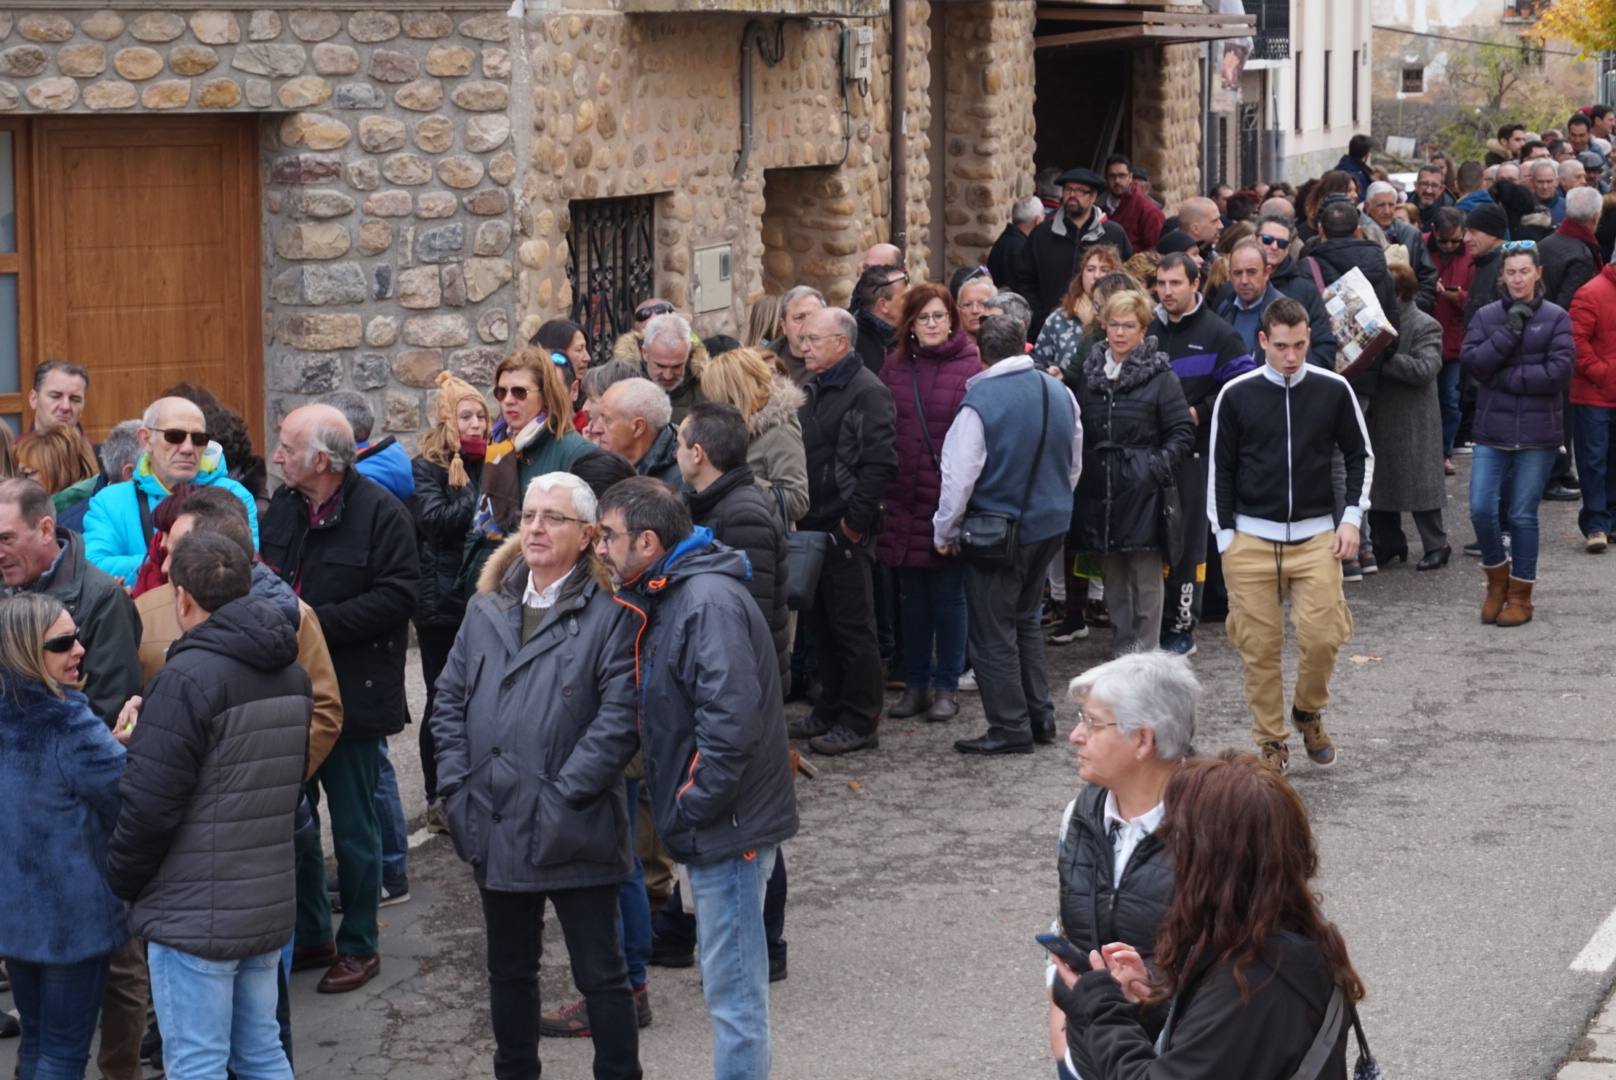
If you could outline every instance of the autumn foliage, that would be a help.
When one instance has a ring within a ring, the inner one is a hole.
[[[1535,35],[1545,42],[1552,39],[1568,41],[1579,46],[1584,56],[1606,50],[1616,49],[1616,0],[1553,0],[1543,11],[1535,26]]]

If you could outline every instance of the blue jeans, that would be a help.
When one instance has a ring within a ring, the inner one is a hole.
[[[1584,536],[1596,531],[1610,533],[1616,520],[1616,441],[1612,440],[1613,421],[1616,417],[1616,410],[1595,406],[1574,405],[1574,446],[1577,470],[1581,480],[1582,508],[1579,514],[1579,527]]]
[[[963,564],[957,564],[939,569],[902,568],[895,571],[901,590],[901,608],[905,681],[909,688],[956,690],[964,666],[967,623]]]
[[[1456,362],[1445,362],[1440,370],[1437,383],[1439,400],[1441,409],[1444,458],[1451,457],[1460,421],[1461,412],[1460,381],[1462,365]]]
[[[1474,447],[1470,480],[1470,514],[1485,566],[1498,566],[1505,562],[1500,513],[1501,501],[1511,542],[1511,576],[1521,581],[1534,581],[1539,547],[1538,508],[1548,475],[1553,466],[1556,452],[1553,448],[1509,450],[1478,444]]]
[[[105,955],[70,964],[36,964],[13,959],[6,961],[22,1030],[18,1058],[21,1076],[30,1080],[83,1080],[92,1041],[95,1033],[110,959]]]
[[[228,1070],[249,1080],[294,1080],[282,1043],[277,1016],[279,950],[239,960],[209,960],[150,941],[147,953],[153,998],[163,1036],[164,1067],[167,1080],[217,1080]]]
[[[767,947],[763,916],[766,886],[775,861],[776,847],[758,847],[751,858],[740,856],[714,864],[687,867],[699,931],[699,956],[704,994],[712,1027],[715,1080],[767,1080],[771,1065]]]
[[[376,812],[381,826],[383,861],[382,880],[384,889],[395,892],[407,891],[408,879],[407,865],[408,845],[408,829],[404,814],[396,773],[390,764],[387,739],[379,739],[380,763],[375,796]]]
[[[634,854],[632,876],[619,887],[619,934],[622,944],[631,988],[637,990],[647,983],[647,968],[652,946],[652,930],[651,913],[643,866],[639,856]],[[636,835],[638,794],[641,780],[626,779],[628,806],[628,834],[631,839]]]

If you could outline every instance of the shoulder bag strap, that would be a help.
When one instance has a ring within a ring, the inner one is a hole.
[[[913,392],[922,435],[935,468],[940,469],[940,459],[929,431],[929,427],[918,385],[918,365],[911,359],[910,363],[911,369],[910,379]]]
[[[1308,255],[1306,258],[1312,278],[1317,288],[1322,300],[1326,287],[1322,277],[1316,258]]]
[[[1332,993],[1326,1008],[1324,1020],[1313,1041],[1294,1074],[1290,1080],[1318,1080],[1339,1038],[1345,1017],[1345,1004],[1343,990],[1337,985],[1332,988]]]
[[[792,524],[788,514],[786,500],[780,484],[773,484],[771,489],[778,507],[784,532],[789,535],[792,530]]]
[[[142,542],[149,545],[154,533],[154,524],[150,507],[138,482],[132,482],[132,490],[136,503],[142,531]]]
[[[1041,396],[1042,414],[1040,434],[1036,450],[1027,474],[1021,498],[1021,513],[1025,515],[1032,490],[1034,479],[1041,460],[1047,434],[1049,415],[1049,388],[1043,385],[1042,380],[1049,378],[1034,368],[1030,370],[1034,378],[1039,380],[1038,388]]]

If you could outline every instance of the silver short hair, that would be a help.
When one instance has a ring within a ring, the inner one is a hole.
[[[668,313],[654,317],[646,323],[643,331],[642,350],[649,350],[655,342],[670,346],[682,346],[687,359],[691,350],[691,324],[677,313]]]
[[[328,456],[331,473],[346,473],[353,465],[357,452],[352,429],[345,418],[336,419],[322,412],[309,420],[309,442],[304,462],[311,465],[318,454],[324,453]]]
[[[1104,702],[1113,712],[1120,735],[1147,727],[1154,732],[1157,758],[1164,761],[1180,761],[1190,754],[1195,731],[1196,714],[1202,690],[1187,657],[1157,650],[1129,654],[1091,668],[1070,681],[1069,696],[1081,704],[1092,697]]]
[[[1558,164],[1558,177],[1562,184],[1571,183],[1583,183],[1586,179],[1587,169],[1580,160],[1573,158]]]
[[[1008,290],[1000,290],[986,301],[985,307],[999,310],[1006,316],[1022,324],[1024,334],[1031,322],[1031,309],[1027,300],[1018,293]]]
[[[1011,218],[1012,222],[1019,225],[1031,221],[1041,221],[1044,215],[1044,209],[1042,201],[1037,195],[1031,195],[1016,202],[1012,209]]]
[[[672,404],[666,392],[659,386],[648,379],[637,377],[624,380],[612,388],[622,409],[629,415],[643,418],[652,432],[658,432],[672,421]]]
[[[817,300],[821,306],[828,306],[823,293],[814,287],[805,285],[798,285],[788,290],[783,296],[781,302],[781,312],[784,313],[795,302],[806,297],[810,297]]]
[[[836,325],[838,332],[846,336],[850,349],[856,346],[859,336],[859,330],[856,317],[844,309],[838,308],[828,308]]]
[[[136,463],[140,453],[137,434],[143,425],[142,421],[132,419],[120,422],[110,430],[100,449],[103,471],[109,477],[121,480],[123,467]]]
[[[1545,159],[1536,159],[1527,164],[1531,175],[1535,177],[1546,170],[1551,173],[1557,175],[1559,167],[1552,159],[1543,158]]]
[[[349,424],[356,442],[368,441],[374,426],[375,414],[367,399],[357,391],[343,390],[327,394],[321,400],[342,412]]]
[[[572,473],[556,471],[533,477],[524,494],[523,507],[538,493],[547,492],[556,488],[564,488],[570,492],[574,514],[592,525],[598,521],[598,501],[594,492],[584,480]]]
[[[1374,181],[1368,185],[1365,194],[1365,201],[1380,194],[1389,193],[1396,197],[1398,189],[1388,182],[1384,181]]]
[[[1603,205],[1603,197],[1596,188],[1583,186],[1574,188],[1566,194],[1566,217],[1591,224],[1597,222],[1601,216]]]

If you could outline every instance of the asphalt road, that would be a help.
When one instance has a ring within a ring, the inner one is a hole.
[[[1358,631],[1341,655],[1329,717],[1341,761],[1327,774],[1299,764],[1291,775],[1314,816],[1324,870],[1318,885],[1370,990],[1362,1016],[1386,1074],[1404,1080],[1514,1080],[1552,1075],[1606,995],[1611,973],[1571,971],[1571,964],[1616,904],[1616,806],[1608,795],[1616,761],[1610,704],[1616,692],[1608,658],[1616,584],[1616,552],[1598,558],[1581,553],[1573,506],[1546,503],[1536,621],[1515,631],[1478,625],[1482,574],[1456,548],[1470,537],[1462,475],[1449,481],[1454,562],[1437,574],[1395,565],[1347,589]],[[887,722],[879,751],[822,762],[818,779],[798,782],[804,829],[788,847],[790,977],[773,988],[775,1076],[785,1080],[1049,1077],[1040,953],[1030,936],[1047,924],[1055,904],[1054,846],[1059,814],[1076,787],[1072,749],[1064,744],[1027,757],[982,761],[956,755],[950,740],[980,730],[978,703],[968,696],[965,716],[949,725]],[[481,922],[469,876],[440,837],[412,853],[412,902],[383,912],[383,975],[361,992],[338,999],[314,995],[314,973],[296,976],[294,1008],[299,1076],[311,1079],[386,1075],[392,1080],[438,1080],[491,1075]],[[695,972],[652,969],[653,1026],[642,1034],[647,1077],[686,1080],[711,1074],[709,1035]],[[1208,689],[1197,741],[1203,752],[1248,745],[1237,658],[1217,625],[1202,630],[1196,667]],[[589,1076],[588,1042],[546,1040],[541,1047],[548,1076]],[[1108,653],[1099,631],[1087,641],[1050,650],[1053,673],[1063,681]],[[545,1007],[571,997],[558,931],[546,929]],[[422,810],[412,736],[393,749],[412,816]],[[9,1069],[16,1042],[0,1043],[0,1074]]]

